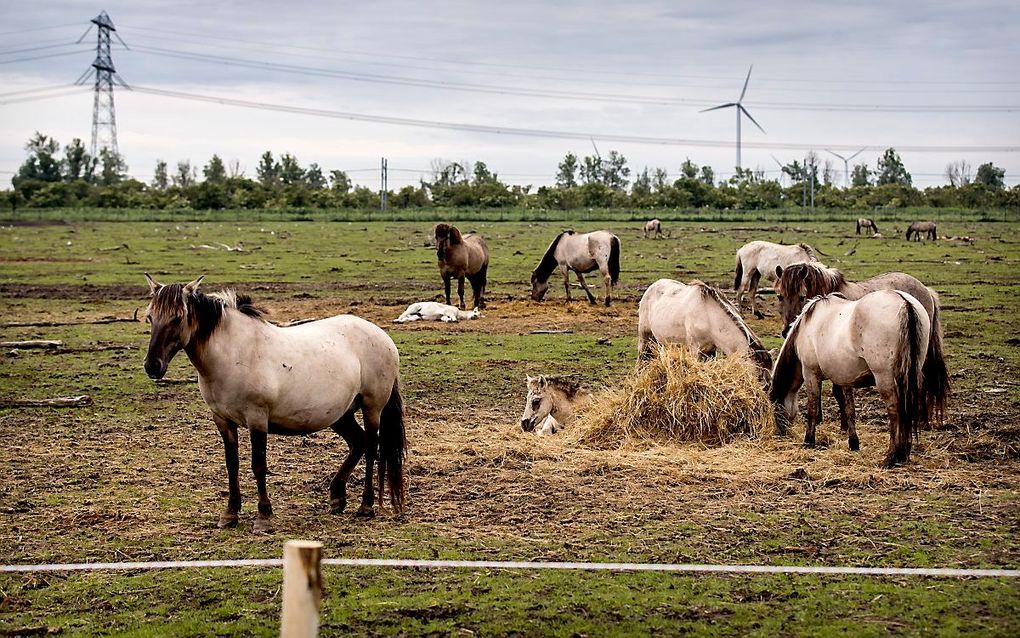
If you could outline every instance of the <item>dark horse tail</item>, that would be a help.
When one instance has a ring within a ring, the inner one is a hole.
[[[608,266],[612,284],[614,285],[619,281],[620,267],[620,239],[614,235],[611,238],[611,245]]]
[[[383,409],[380,422],[378,480],[381,500],[384,493],[385,481],[389,481],[391,506],[398,515],[404,510],[406,499],[407,487],[404,463],[406,452],[406,438],[404,418],[404,408],[398,381],[394,382],[390,398]]]
[[[734,284],[733,289],[735,290],[739,290],[741,283],[743,275],[743,268],[741,259],[739,254],[736,259],[736,263]]]
[[[925,346],[921,342],[920,317],[910,299],[905,293],[899,293],[904,301],[904,311],[901,317],[901,333],[906,339],[905,348],[901,351],[895,375],[898,399],[898,429],[896,433],[895,458],[887,459],[887,463],[905,462],[909,459],[912,437],[917,435],[919,423],[926,422],[928,412],[924,389],[923,364],[919,364]]]
[[[938,299],[933,298],[933,309],[930,334],[923,371],[924,380],[923,387],[926,403],[926,416],[941,421],[944,417],[945,404],[950,393],[950,381],[942,350],[942,332]]]

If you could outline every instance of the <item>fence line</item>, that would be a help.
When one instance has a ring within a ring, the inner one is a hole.
[[[529,561],[377,559],[354,559],[334,558],[321,560],[321,564],[331,566],[435,569],[562,570],[589,571],[742,574],[842,575],[873,576],[973,577],[1020,578],[1020,569],[974,569],[828,566],[685,564]],[[114,562],[0,565],[0,573],[123,571],[169,569],[256,567],[282,567],[282,559],[230,559],[135,562]]]

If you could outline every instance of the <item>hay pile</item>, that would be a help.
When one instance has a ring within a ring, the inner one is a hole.
[[[744,357],[724,357],[702,362],[685,347],[660,345],[656,357],[645,364],[619,388],[605,390],[595,395],[589,405],[579,410],[579,418],[575,428],[582,444],[598,448],[619,447],[628,441],[641,440],[660,443],[697,442],[710,446],[718,446],[742,437],[755,438],[770,436],[776,427],[774,410],[758,378],[756,370]]]

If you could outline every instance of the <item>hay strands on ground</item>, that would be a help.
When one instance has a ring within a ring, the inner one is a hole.
[[[63,347],[63,342],[58,340],[24,340],[22,341],[4,341],[0,342],[0,348],[31,349],[55,349]]]
[[[87,407],[93,405],[93,398],[87,394],[73,397],[60,397],[45,399],[0,399],[0,408],[22,408],[47,407],[66,408]]]

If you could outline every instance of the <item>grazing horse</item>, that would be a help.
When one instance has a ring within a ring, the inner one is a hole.
[[[815,297],[838,293],[849,300],[859,299],[876,290],[898,290],[908,294],[918,301],[924,309],[930,323],[930,336],[926,344],[926,353],[923,372],[928,383],[940,395],[947,395],[949,391],[949,378],[942,351],[942,334],[939,299],[937,293],[912,276],[901,272],[886,273],[861,282],[848,282],[839,270],[812,263],[793,264],[785,269],[777,267],[775,289],[784,323],[783,333],[784,337],[808,300]]]
[[[643,237],[647,239],[649,233],[653,233],[653,238],[659,238],[663,236],[662,225],[660,219],[653,219],[645,223],[643,230]]]
[[[580,384],[574,381],[558,377],[548,377],[543,375],[536,378],[528,376],[526,380],[527,393],[525,408],[521,418],[521,427],[526,432],[534,431],[541,436],[553,434],[574,419],[575,411],[579,404],[590,399],[590,394],[586,392],[582,393]]]
[[[346,505],[346,482],[363,454],[366,460],[364,490],[358,516],[374,516],[373,468],[377,458],[380,500],[388,479],[393,510],[402,511],[406,495],[404,460],[406,447],[403,404],[399,388],[399,357],[394,343],[382,329],[358,317],[343,315],[283,328],[267,322],[248,297],[229,291],[208,295],[198,292],[201,277],[188,284],[160,284],[146,274],[152,298],[144,315],[152,328],[144,369],[150,378],[162,379],[173,356],[183,349],[198,372],[200,393],[211,410],[224,444],[229,490],[227,507],[219,519],[219,527],[236,527],[241,504],[238,476],[238,427],[248,428],[252,450],[252,470],[258,486],[258,512],[253,529],[270,533],[272,509],[266,486],[267,434],[302,435],[330,427],[346,441],[351,450],[330,483],[331,513],[341,513]],[[355,411],[362,411],[364,429],[355,421]]]
[[[454,306],[433,302],[418,302],[410,305],[398,318],[393,320],[394,323],[402,323],[422,320],[431,321],[456,322],[462,320],[478,319],[481,315],[477,307],[470,311],[460,310]]]
[[[744,293],[750,293],[752,313],[759,318],[765,317],[757,308],[756,293],[761,276],[770,281],[774,280],[777,266],[785,267],[795,263],[819,261],[814,249],[805,244],[785,245],[762,241],[752,241],[739,249],[736,254],[734,289],[738,291],[737,298],[737,307],[741,310]]]
[[[780,351],[774,368],[770,398],[776,406],[777,422],[781,435],[797,414],[797,392],[803,385],[808,393],[805,446],[814,447],[817,424],[821,421],[821,382],[827,378],[833,385],[833,393],[840,410],[841,428],[849,433],[849,448],[855,452],[861,447],[855,426],[854,388],[875,386],[885,404],[889,421],[890,439],[884,465],[890,467],[908,460],[911,449],[911,437],[916,435],[919,424],[927,422],[930,416],[942,413],[946,399],[945,388],[924,375],[926,348],[931,326],[923,306],[912,296],[901,291],[878,290],[853,302],[837,294],[811,299],[794,323]]]
[[[911,223],[906,232],[905,239],[909,241],[912,234],[915,240],[921,241],[923,233],[927,239],[933,240],[937,239],[936,224],[934,221],[919,222],[916,221]]]
[[[879,234],[880,232],[876,224],[873,220],[866,218],[857,218],[856,234],[860,236],[862,228],[866,230],[866,234]]]
[[[484,294],[486,286],[489,255],[486,243],[481,236],[471,233],[463,236],[455,226],[439,223],[434,230],[439,270],[444,282],[446,304],[451,305],[451,279],[456,277],[458,281],[459,309],[465,309],[464,292],[464,278],[468,279],[472,285],[474,300],[474,307],[484,308]]]
[[[759,370],[762,380],[767,384],[771,373],[772,359],[770,354],[740,316],[735,307],[716,289],[700,281],[695,281],[688,285],[671,279],[659,279],[646,290],[639,305],[638,342],[638,361],[651,358],[655,342],[686,344],[696,356],[707,357],[721,351],[726,354],[746,353]]]
[[[596,304],[596,298],[587,286],[583,274],[593,272],[597,268],[603,277],[605,290],[605,307],[611,304],[611,289],[618,282],[620,270],[620,241],[618,237],[606,231],[596,231],[579,235],[572,230],[567,230],[556,237],[551,243],[541,261],[531,275],[532,290],[531,296],[534,301],[542,301],[550,286],[549,279],[554,271],[558,268],[563,276],[567,300],[571,300],[569,273],[574,271],[591,304]]]

